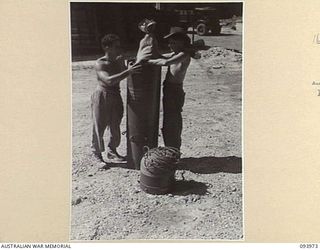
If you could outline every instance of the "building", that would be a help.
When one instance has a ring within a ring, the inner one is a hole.
[[[101,39],[105,34],[112,33],[118,34],[125,49],[126,48],[137,48],[139,40],[142,38],[143,34],[138,28],[138,23],[144,18],[154,18],[156,15],[156,11],[155,4],[145,3],[137,3],[133,4],[127,3],[71,3],[71,32],[72,52],[72,56],[96,54],[101,53],[100,42]]]
[[[99,2],[93,3],[71,2],[71,30],[72,58],[81,56],[102,54],[100,45],[100,41],[103,36],[108,33],[114,33],[120,36],[124,49],[138,49],[139,40],[143,37],[143,33],[138,28],[138,23],[145,18],[153,18],[157,23],[157,34],[160,45],[162,45],[162,37],[169,32],[170,26],[176,25],[179,21],[179,17],[174,10],[181,9],[190,9],[198,7],[216,7],[221,18],[231,17],[233,15],[242,15],[242,3],[194,3],[190,4],[182,3],[107,3]]]

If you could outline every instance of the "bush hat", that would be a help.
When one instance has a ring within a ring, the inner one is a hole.
[[[171,27],[170,29],[170,33],[168,35],[164,36],[164,39],[175,38],[181,39],[185,41],[186,43],[190,44],[191,42],[190,38],[188,36],[185,31],[186,30],[181,27]]]

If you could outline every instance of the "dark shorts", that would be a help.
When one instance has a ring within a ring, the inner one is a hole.
[[[174,147],[180,149],[181,145],[182,121],[182,112],[185,99],[185,93],[181,84],[172,83],[165,81],[163,91],[163,113],[164,111],[163,120],[163,127],[162,129],[165,146],[169,146]]]

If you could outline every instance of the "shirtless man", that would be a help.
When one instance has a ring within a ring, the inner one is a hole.
[[[104,162],[102,154],[105,150],[103,137],[105,129],[109,129],[109,133],[107,155],[108,160],[112,162],[123,162],[126,160],[117,153],[116,149],[120,143],[120,125],[123,115],[123,104],[121,96],[119,82],[131,74],[139,72],[141,69],[141,65],[134,65],[126,69],[123,58],[120,56],[121,50],[119,36],[112,34],[108,34],[103,37],[101,41],[102,47],[105,51],[105,55],[97,60],[95,66],[98,82],[97,88],[91,97],[91,102],[93,125],[92,142],[93,156],[101,162]]]
[[[164,55],[162,58],[155,59],[151,59],[147,62],[154,65],[168,66],[168,70],[163,85],[163,107],[164,113],[162,130],[165,146],[169,146],[174,147],[180,150],[181,144],[182,120],[182,116],[181,114],[184,103],[185,92],[183,90],[183,83],[191,58],[191,53],[189,52],[190,42],[190,38],[185,34],[183,29],[178,27],[172,27],[169,34],[163,38],[168,39],[169,46],[172,52],[172,53]]]

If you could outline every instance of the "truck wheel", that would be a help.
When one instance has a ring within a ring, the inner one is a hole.
[[[198,24],[196,28],[197,32],[198,35],[202,36],[206,34],[207,34],[207,26],[203,23],[199,23],[201,24]]]

